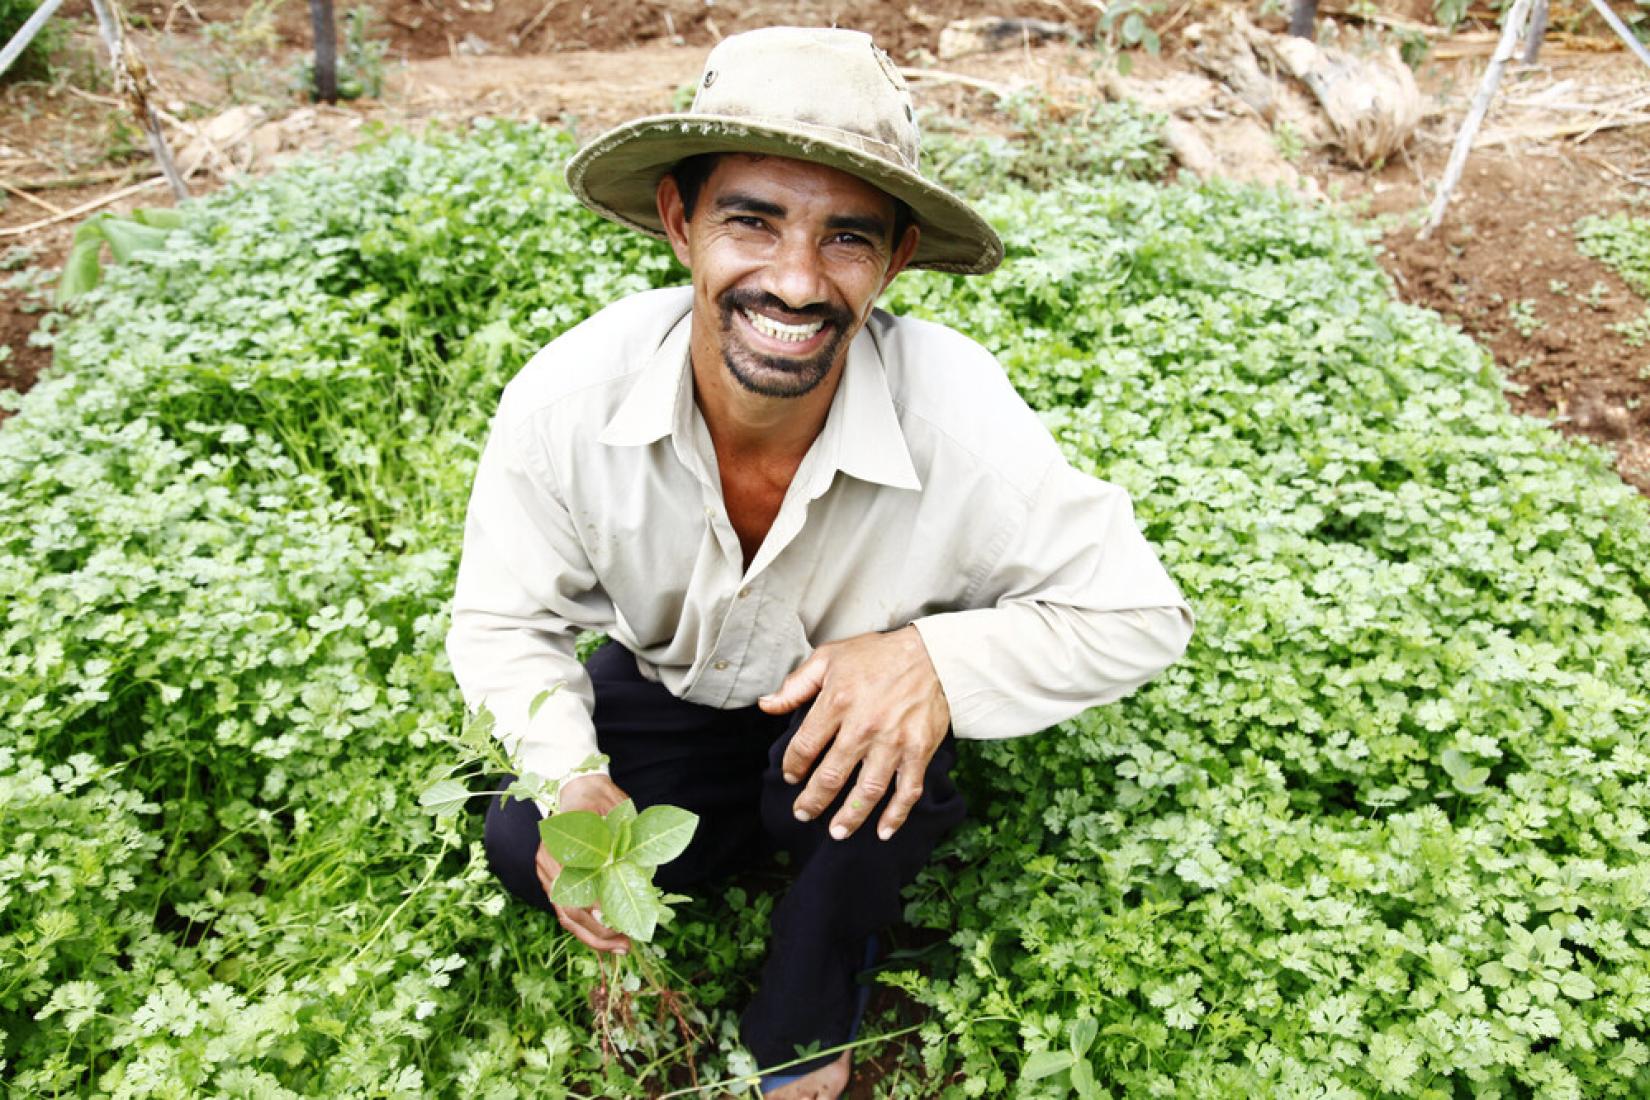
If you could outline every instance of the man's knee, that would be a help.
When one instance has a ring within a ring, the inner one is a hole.
[[[826,811],[807,823],[795,819],[794,803],[806,785],[806,778],[795,784],[785,783],[780,765],[792,738],[808,711],[805,706],[770,748],[768,768],[764,776],[761,805],[762,824],[776,843],[803,857],[826,838],[829,824],[854,784],[851,776]],[[903,834],[907,840],[920,838],[929,848],[960,823],[966,808],[951,776],[956,760],[955,739],[949,732],[927,764],[922,781],[922,791],[896,836]],[[899,790],[896,782],[867,817],[860,830],[874,832],[882,814]]]

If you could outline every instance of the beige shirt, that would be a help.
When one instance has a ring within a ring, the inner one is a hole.
[[[560,779],[596,752],[590,682],[573,652],[579,629],[602,630],[637,656],[640,669],[682,699],[723,709],[752,705],[821,643],[915,623],[939,677],[957,737],[987,739],[1030,733],[1131,692],[1180,656],[1192,631],[1191,611],[1138,530],[1124,490],[1074,471],[988,351],[946,327],[876,311],[853,342],[823,429],[798,468],[775,520],[748,569],[723,503],[714,448],[695,402],[688,361],[691,290],[678,288],[636,294],[600,312],[542,349],[506,388],[479,466],[470,506],[447,649],[468,705],[488,707],[519,768]]]

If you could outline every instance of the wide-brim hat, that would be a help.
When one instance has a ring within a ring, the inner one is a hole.
[[[838,29],[775,27],[729,36],[711,50],[689,111],[640,118],[607,131],[576,152],[565,171],[572,193],[598,214],[661,239],[666,238],[656,205],[656,184],[677,162],[699,153],[738,152],[780,156],[827,165],[858,177],[908,205],[922,233],[910,266],[977,275],[994,269],[1004,256],[1001,241],[988,223],[960,198],[922,176],[919,166],[920,138],[906,82],[887,55],[865,33]]]

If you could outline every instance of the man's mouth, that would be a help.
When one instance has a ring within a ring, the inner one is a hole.
[[[822,319],[800,324],[789,324],[778,321],[749,309],[740,309],[741,314],[754,329],[763,335],[780,342],[798,344],[806,342],[819,332],[825,323]]]

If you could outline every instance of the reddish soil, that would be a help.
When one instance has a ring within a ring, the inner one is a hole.
[[[1634,348],[1615,326],[1641,318],[1648,304],[1608,268],[1578,252],[1572,226],[1584,215],[1617,213],[1626,203],[1601,178],[1595,162],[1576,157],[1519,158],[1484,150],[1469,162],[1467,180],[1438,232],[1424,242],[1408,227],[1386,234],[1384,262],[1406,300],[1431,308],[1460,325],[1490,350],[1510,380],[1509,399],[1518,410],[1556,421],[1564,431],[1578,433],[1617,449],[1619,473],[1642,491],[1650,493],[1650,347]],[[1597,142],[1601,162],[1610,163],[1648,155],[1641,143],[1618,137]]]

